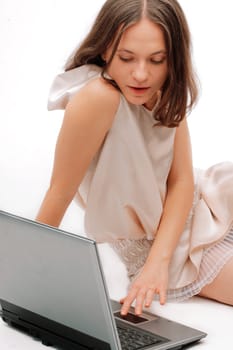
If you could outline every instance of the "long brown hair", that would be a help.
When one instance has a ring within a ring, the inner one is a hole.
[[[164,34],[167,49],[168,71],[168,75],[162,89],[161,99],[155,112],[154,118],[162,125],[169,127],[176,127],[184,119],[186,115],[192,108],[197,100],[198,92],[196,81],[191,58],[191,41],[189,28],[182,8],[176,0],[107,0],[100,11],[91,30],[81,45],[69,58],[65,66],[65,71],[87,64],[95,64],[103,68],[102,76],[112,84],[116,86],[115,82],[107,78],[104,74],[116,51],[122,35],[126,29],[139,21],[142,17],[146,17],[161,27]],[[112,56],[107,64],[102,57],[106,50],[112,43],[114,43]]]

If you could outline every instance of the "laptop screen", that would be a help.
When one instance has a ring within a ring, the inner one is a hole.
[[[117,349],[118,339],[108,298],[107,291],[95,242],[86,238],[68,233],[61,230],[8,214],[0,211],[0,274],[1,278],[0,293],[0,299],[66,326],[72,329],[76,329],[84,333],[110,344],[112,349]]]

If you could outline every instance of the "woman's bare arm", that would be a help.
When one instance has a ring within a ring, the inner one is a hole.
[[[141,272],[134,282],[127,296],[122,299],[122,314],[126,314],[133,301],[136,300],[135,310],[136,314],[140,314],[144,305],[149,307],[156,293],[160,294],[160,303],[164,304],[166,300],[166,292],[168,281],[168,270],[169,264],[180,237],[182,233],[190,210],[192,205],[194,188],[193,173],[190,139],[186,120],[184,120],[177,129],[175,139],[173,161],[167,184],[167,194],[159,227],[155,235],[155,239],[145,264]]]
[[[190,139],[186,120],[184,120],[176,131],[173,162],[168,179],[167,188],[167,195],[160,224],[157,232],[156,237],[151,253],[153,256],[153,249],[158,257],[158,251],[162,259],[170,260],[176,247],[180,237],[184,229],[185,224],[193,202],[194,187],[193,170],[191,150]]]
[[[103,142],[106,135],[112,124],[119,102],[119,94],[116,90],[101,79],[97,79],[89,84],[77,93],[70,101],[67,105],[62,126],[58,138],[55,152],[54,163],[50,186],[45,196],[38,214],[36,220],[54,226],[59,226],[66,210],[73,198],[80,184],[91,161]]]

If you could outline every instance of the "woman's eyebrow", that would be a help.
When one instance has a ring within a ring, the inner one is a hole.
[[[151,56],[161,54],[167,54],[166,50],[160,50],[158,51],[157,51],[151,54]]]
[[[166,50],[161,49],[163,50],[159,50],[152,53],[151,53],[150,57],[151,56],[162,54],[166,54],[167,53]],[[120,49],[116,51],[120,53],[121,52],[132,54],[136,54],[134,52],[127,49]]]

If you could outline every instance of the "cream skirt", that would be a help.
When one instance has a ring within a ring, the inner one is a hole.
[[[195,295],[199,294],[203,287],[212,282],[219,273],[223,267],[233,256],[233,227],[224,238],[216,244],[212,245],[205,249],[203,255],[197,279],[190,284],[184,287],[176,289],[168,289],[167,294],[167,301],[181,301],[190,298]],[[127,270],[129,279],[132,282],[144,265],[153,241],[150,241],[146,239],[136,240],[131,240],[127,239],[114,242],[110,245],[118,255],[125,265]],[[156,294],[155,299],[160,298]]]

